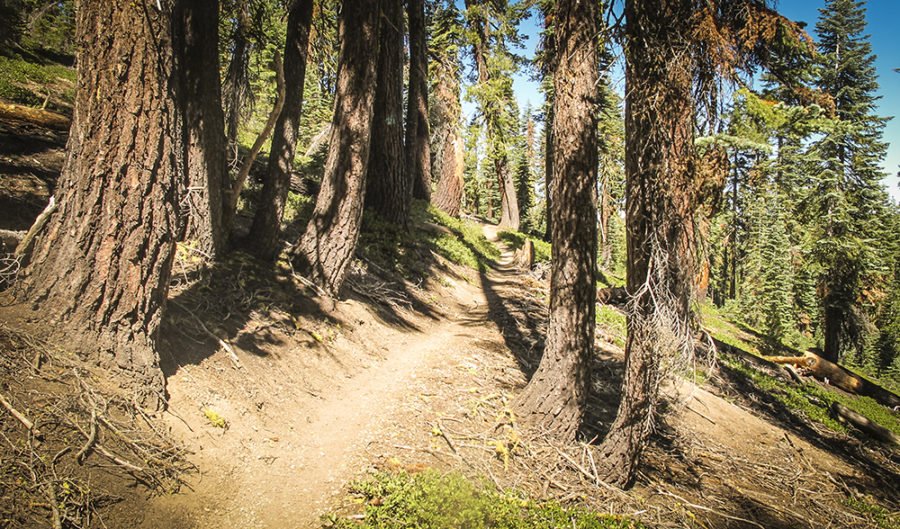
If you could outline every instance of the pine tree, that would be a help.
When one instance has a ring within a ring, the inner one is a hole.
[[[829,0],[823,9],[816,27],[819,38],[820,64],[818,70],[818,86],[834,98],[836,121],[816,144],[822,163],[810,200],[814,201],[817,239],[812,254],[820,269],[819,283],[824,327],[824,352],[828,359],[836,362],[851,343],[859,347],[865,342],[867,322],[863,287],[870,282],[872,273],[879,267],[877,246],[879,227],[879,212],[885,205],[885,193],[880,184],[882,174],[879,165],[886,152],[886,144],[881,140],[885,119],[875,115],[877,82],[872,51],[865,30],[865,8],[861,0]]]

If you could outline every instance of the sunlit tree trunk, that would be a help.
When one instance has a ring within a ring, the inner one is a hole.
[[[179,89],[173,66],[173,0],[154,2],[82,2],[76,12],[78,80],[74,115],[66,156],[56,193],[59,206],[38,236],[21,284],[21,294],[66,340],[67,347],[84,353],[104,366],[127,375],[125,386],[144,404],[153,408],[163,400],[164,383],[155,348],[156,333],[166,299],[176,242],[184,234],[179,212],[185,184],[183,125],[175,95]]]
[[[380,15],[379,9],[372,9],[371,3],[363,0],[346,0],[343,4],[340,22],[341,48],[333,124],[322,183],[311,219],[295,250],[295,260],[299,268],[321,287],[333,295],[337,295],[343,283],[347,267],[356,248],[363,211],[375,94],[377,61],[371,59],[378,56]]]
[[[693,319],[691,305],[694,274],[692,181],[693,169],[693,123],[692,64],[688,30],[693,4],[691,0],[626,0],[626,160],[627,290],[630,296],[625,372],[617,416],[600,448],[601,479],[623,486],[631,480],[652,428],[657,405],[662,363],[691,343],[690,331]]]
[[[424,0],[408,0],[408,12],[410,43],[410,59],[406,138],[407,158],[407,167],[411,174],[414,198],[430,201],[431,189],[430,144],[429,138],[427,77],[428,73],[425,32]]]
[[[598,163],[597,124],[597,97],[599,12],[597,3],[574,0],[561,0],[556,4],[555,31],[559,53],[554,74],[555,102],[552,149],[555,155],[552,218],[552,241],[550,313],[546,346],[539,366],[517,403],[519,414],[524,421],[544,432],[550,432],[565,440],[574,440],[582,418],[589,390],[590,362],[593,350],[595,323],[595,275],[597,232],[596,184]]]

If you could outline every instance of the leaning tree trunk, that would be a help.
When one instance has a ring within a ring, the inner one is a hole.
[[[366,207],[375,212],[385,220],[399,227],[404,227],[408,224],[412,194],[412,184],[404,170],[403,97],[403,8],[401,0],[382,0],[384,20],[381,29],[381,47],[378,57],[377,86],[375,90],[375,104],[366,193]]]
[[[623,487],[630,482],[652,428],[663,366],[692,347],[693,316],[691,310],[694,272],[692,179],[693,173],[693,132],[692,63],[687,26],[692,12],[692,0],[626,0],[626,155],[627,289],[630,296],[625,370],[618,414],[600,449],[600,478]]]
[[[318,285],[333,295],[337,295],[343,283],[346,270],[356,248],[363,210],[376,80],[376,61],[370,60],[379,51],[379,9],[372,9],[369,2],[362,0],[346,0],[343,4],[340,23],[341,46],[340,63],[335,100],[335,114],[323,179],[313,214],[295,250],[295,259],[298,267]]]
[[[424,0],[408,0],[408,13],[410,40],[410,60],[406,138],[407,160],[406,165],[411,174],[414,198],[430,201],[431,189],[431,179],[428,110],[428,94],[427,81],[428,71],[427,62],[424,7]]]
[[[227,234],[223,224],[223,193],[227,183],[226,152],[219,67],[218,30],[219,0],[202,2],[179,2],[177,18],[181,23],[176,27],[179,54],[178,58],[186,136],[188,189],[183,205],[188,209],[185,238],[190,248],[209,260],[217,260],[227,243]]]
[[[555,99],[553,150],[555,154],[552,219],[553,223],[552,242],[550,315],[546,347],[538,369],[516,404],[523,420],[541,431],[551,432],[564,441],[574,440],[582,418],[589,389],[590,361],[593,350],[595,322],[595,273],[597,234],[596,221],[596,185],[598,161],[597,134],[597,95],[599,14],[596,3],[577,0],[560,0],[556,6],[557,11],[555,31],[559,53],[554,75]]]
[[[289,188],[303,99],[303,94],[313,7],[313,0],[294,0],[288,14],[284,61],[285,98],[274,129],[263,188],[247,240],[251,253],[264,260],[273,260],[278,254],[282,219]]]
[[[163,0],[159,11],[155,3],[81,2],[76,17],[78,80],[74,116],[67,148],[67,156],[57,189],[58,208],[38,236],[22,281],[22,296],[36,306],[39,314],[67,339],[67,346],[128,375],[126,386],[147,407],[161,404],[165,385],[155,349],[155,337],[166,298],[175,247],[183,232],[178,206],[184,189],[184,153],[182,121],[175,96],[179,86],[173,71],[173,0]]]

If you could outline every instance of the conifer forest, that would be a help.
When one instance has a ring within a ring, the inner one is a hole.
[[[900,121],[900,3],[878,0],[0,0],[0,529],[385,529],[900,528]]]

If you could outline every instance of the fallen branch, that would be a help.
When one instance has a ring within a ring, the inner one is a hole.
[[[76,455],[76,461],[82,463],[84,458],[87,453],[93,446],[97,438],[97,417],[96,410],[92,408],[91,415],[90,430],[87,441],[85,443]]]
[[[26,427],[35,437],[40,438],[41,436],[40,432],[35,428],[34,423],[23,414],[13,407],[7,399],[0,393],[0,404],[10,412],[10,414]]]
[[[47,205],[43,211],[38,216],[32,225],[16,247],[14,254],[16,256],[22,256],[29,253],[33,243],[37,234],[46,224],[51,214],[57,210],[57,204],[54,196],[51,196]]]

